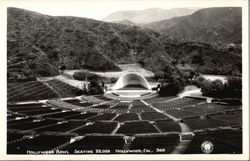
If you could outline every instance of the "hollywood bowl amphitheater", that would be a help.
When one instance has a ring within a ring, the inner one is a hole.
[[[209,141],[213,144],[214,148],[211,153],[218,154],[224,153],[237,154],[242,153],[242,106],[236,106],[219,104],[206,97],[198,96],[186,96],[160,97],[156,91],[152,90],[153,85],[145,79],[145,77],[138,73],[129,72],[120,75],[116,83],[112,85],[108,91],[101,95],[79,95],[79,88],[58,78],[20,83],[8,83],[7,122],[7,154],[122,154],[126,153],[131,154],[203,154],[201,146],[204,141]]]

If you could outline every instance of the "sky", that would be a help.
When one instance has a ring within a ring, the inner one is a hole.
[[[205,0],[150,0],[6,0],[5,4],[6,3],[8,7],[14,7],[21,8],[49,15],[58,16],[72,16],[92,18],[92,19],[101,20],[113,12],[117,11],[126,10],[141,10],[151,8],[160,8],[167,9],[176,8],[193,7],[197,7],[201,8],[219,6],[228,6],[232,5],[238,1],[236,0],[227,0],[227,3],[223,3],[223,0],[215,0],[211,1]]]

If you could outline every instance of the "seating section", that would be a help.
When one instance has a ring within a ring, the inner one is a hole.
[[[101,152],[96,149],[109,149],[107,153],[116,154],[122,153],[122,151],[117,152],[116,150],[132,150],[128,153],[159,154],[167,154],[172,153],[180,142],[180,136],[184,130],[189,129],[195,133],[192,140],[185,153],[190,154],[197,153],[201,153],[200,146],[204,139],[211,141],[216,147],[213,153],[242,153],[242,114],[240,106],[219,105],[211,103],[206,103],[202,100],[190,98],[163,97],[159,97],[143,100],[132,100],[128,101],[114,100],[109,99],[102,95],[84,96],[80,98],[51,99],[44,103],[29,103],[17,104],[13,102],[8,102],[7,107],[7,150],[8,154],[28,154],[33,153],[40,154],[46,151],[58,149],[63,150],[70,154],[82,154],[81,151],[91,154],[98,154]],[[56,151],[50,151],[52,154]],[[224,150],[216,148],[224,148]]]
[[[46,82],[63,98],[66,97],[71,97],[78,96],[83,94],[83,91],[80,89],[70,85],[66,83],[56,79],[52,79],[54,80],[50,80]]]
[[[177,109],[172,109],[174,110],[168,110],[164,113],[168,113],[167,114],[172,116],[178,119],[187,118],[191,117],[200,116],[198,114],[188,111],[183,110],[179,109],[181,110]]]
[[[90,133],[98,133],[107,134],[111,134],[113,131],[117,126],[117,122],[97,122],[90,125],[87,125],[81,128],[74,131],[72,131],[80,135],[84,135]]]
[[[93,117],[92,117],[89,119],[87,119],[93,122],[96,121],[106,121],[111,120],[117,116],[117,114],[113,113],[104,113],[106,114],[101,114],[97,116]]]
[[[130,135],[146,133],[158,133],[158,132],[154,126],[152,125],[147,121],[136,121],[132,122],[126,122],[118,129],[117,134],[121,134]]]
[[[211,119],[225,121],[235,123],[239,125],[240,126],[242,126],[242,111],[233,111],[235,112],[220,113],[221,114],[209,115],[209,116]]]
[[[59,98],[59,96],[50,88],[41,82],[37,81],[29,81],[31,82],[19,83],[8,83],[7,94],[7,98],[8,102],[26,101],[35,100],[40,100],[54,98]]]
[[[194,137],[193,137],[192,141],[185,152],[187,154],[204,154],[204,153],[201,149],[201,144],[205,141],[211,141],[214,146],[214,148],[212,152],[210,153],[215,154],[241,154],[242,152],[242,131],[238,130],[219,130],[215,131],[211,131],[201,132],[195,133]]]
[[[10,154],[33,154],[33,155],[38,153],[39,154],[48,154],[48,151],[51,150],[57,147],[70,141],[70,136],[63,136],[57,135],[59,136],[45,135],[41,135],[30,139],[28,138],[21,141],[12,143],[13,144],[8,144],[7,149],[7,153]],[[46,152],[47,150],[47,153],[44,152]],[[34,153],[35,152],[37,153]]]
[[[123,147],[125,143],[125,141],[122,136],[110,136],[100,135],[94,136],[96,135],[89,135],[91,136],[87,136],[82,139],[71,144],[61,149],[62,150],[66,150],[70,152],[71,154],[73,153],[77,154],[77,151],[81,152],[83,150],[88,151],[90,152],[86,154],[100,154],[100,150],[99,152],[98,149],[108,149],[108,151],[102,151],[102,154],[108,153],[115,153],[115,150],[118,149],[123,149]]]
[[[78,96],[83,94],[82,90],[72,86],[59,80],[53,79],[54,80],[44,81],[45,82],[37,81],[33,81],[27,82],[21,83],[23,82],[13,83],[8,83],[7,94],[8,103],[9,102],[27,101],[34,100],[39,100],[55,98],[73,97]]]
[[[8,125],[7,123],[7,127],[8,129],[23,130],[32,130],[48,126],[49,125],[57,124],[57,121],[55,120],[38,120],[34,121],[31,121],[16,125]]]
[[[186,98],[179,98],[171,100],[164,102],[165,101],[152,103],[152,105],[162,111],[165,111],[173,109],[182,108],[190,106],[193,106],[198,104],[202,102],[203,102],[205,101],[200,99]]]
[[[143,112],[145,113],[141,113],[141,116],[142,120],[150,120],[148,121],[162,120],[171,119],[169,117],[161,113],[155,112]]]
[[[157,127],[163,132],[181,132],[181,128],[178,123],[172,120],[158,120],[160,121],[156,121],[156,127]]]
[[[54,124],[56,125],[49,126],[35,130],[35,131],[40,133],[41,132],[67,132],[72,130],[76,128],[78,128],[85,125],[86,123],[87,122],[79,121],[67,121],[69,122],[65,122]]]
[[[54,118],[56,119],[59,118],[57,119],[62,118],[73,116],[81,114],[79,113],[81,112],[71,111],[67,111],[67,112],[53,113],[45,116],[43,117],[50,118]]]
[[[8,132],[7,135],[7,144],[21,139],[23,138],[24,134],[16,133],[12,133]]]
[[[85,112],[87,113],[82,113],[75,115],[69,116],[62,118],[65,120],[86,120],[87,119],[98,115],[98,113]]]
[[[135,113],[123,113],[125,114],[121,114],[114,120],[117,121],[122,122],[126,121],[130,121],[139,120],[138,115]]]
[[[171,100],[172,99],[176,98],[176,96],[161,97],[159,96],[157,97],[150,98],[143,100],[149,104],[153,104],[158,103],[164,102],[163,103]]]
[[[227,111],[233,111],[238,110],[242,107],[240,106],[234,106],[222,105],[211,103],[206,103],[204,104],[198,105],[194,107],[190,107],[184,108],[185,111],[189,111],[195,113],[199,115],[203,115],[214,114]]]
[[[189,119],[185,119],[184,122],[185,123],[193,130],[205,129],[210,128],[229,127],[240,126],[236,123],[221,120],[217,120],[204,118],[203,119],[197,118],[191,118]]]

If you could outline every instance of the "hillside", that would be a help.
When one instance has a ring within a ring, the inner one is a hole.
[[[166,37],[162,37],[165,47],[166,52],[171,56],[173,60],[173,64],[177,65],[178,68],[184,71],[197,71],[201,73],[207,74],[220,75],[236,75],[240,76],[242,72],[242,52],[240,44],[232,48],[227,46],[222,46],[218,47],[207,43],[199,42],[183,42],[172,40],[167,39]]]
[[[240,7],[220,7],[216,8],[211,8],[201,9],[189,16],[177,17],[170,19],[151,23],[143,25],[143,27],[148,28],[167,35],[182,41],[196,41],[214,43],[218,44],[219,43],[241,43],[242,29],[242,12]]]
[[[62,66],[66,66],[66,69],[87,69],[97,72],[120,71],[119,64],[126,64],[137,63],[144,68],[155,73],[163,69],[168,65],[173,66],[177,66],[182,70],[186,70],[187,66],[191,70],[196,70],[202,73],[236,75],[241,75],[241,44],[231,48],[224,45],[212,45],[208,43],[190,41],[184,41],[147,29],[136,26],[117,24],[119,23],[108,23],[85,18],[73,17],[58,17],[43,15],[38,13],[15,8],[8,8],[7,55],[7,68],[8,82],[35,80],[36,77],[47,76],[53,76],[59,74],[59,70]]]
[[[195,12],[199,8],[177,8],[169,9],[153,8],[149,8],[151,9],[139,10],[135,10],[119,11],[112,13],[104,18],[103,21],[111,22],[115,22],[119,21],[128,20],[133,22],[137,24],[144,23],[148,23],[161,20],[173,18],[173,17],[189,15]]]
[[[8,56],[8,81],[33,79],[37,76],[49,76],[58,74],[58,69],[64,65],[69,69],[89,69],[95,71],[118,71],[121,69],[115,64],[134,63],[138,62],[153,71],[157,70],[172,60],[165,51],[164,46],[158,39],[159,34],[155,32],[135,26],[131,26],[113,23],[108,23],[85,18],[73,17],[56,17],[44,15],[38,13],[16,8],[8,8],[8,16],[7,20],[8,29],[7,34]]]

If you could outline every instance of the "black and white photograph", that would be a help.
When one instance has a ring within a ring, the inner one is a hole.
[[[249,143],[248,64],[248,33],[247,0],[238,1],[234,0],[216,1],[212,4],[208,1],[188,0],[177,1],[171,0],[127,0],[79,0],[67,1],[12,0],[6,1],[5,12],[6,23],[4,41],[6,50],[2,51],[6,63],[2,65],[6,71],[2,77],[6,82],[2,95],[6,103],[1,106],[4,110],[1,115],[3,124],[4,148],[1,152],[6,158],[16,156],[42,158],[41,155],[46,156],[64,158],[68,156],[91,159],[91,155],[101,159],[105,159],[116,156],[120,159],[128,157],[146,158],[163,157],[163,159],[183,157],[196,158],[201,155],[201,159],[217,156],[221,159],[249,159]]]

